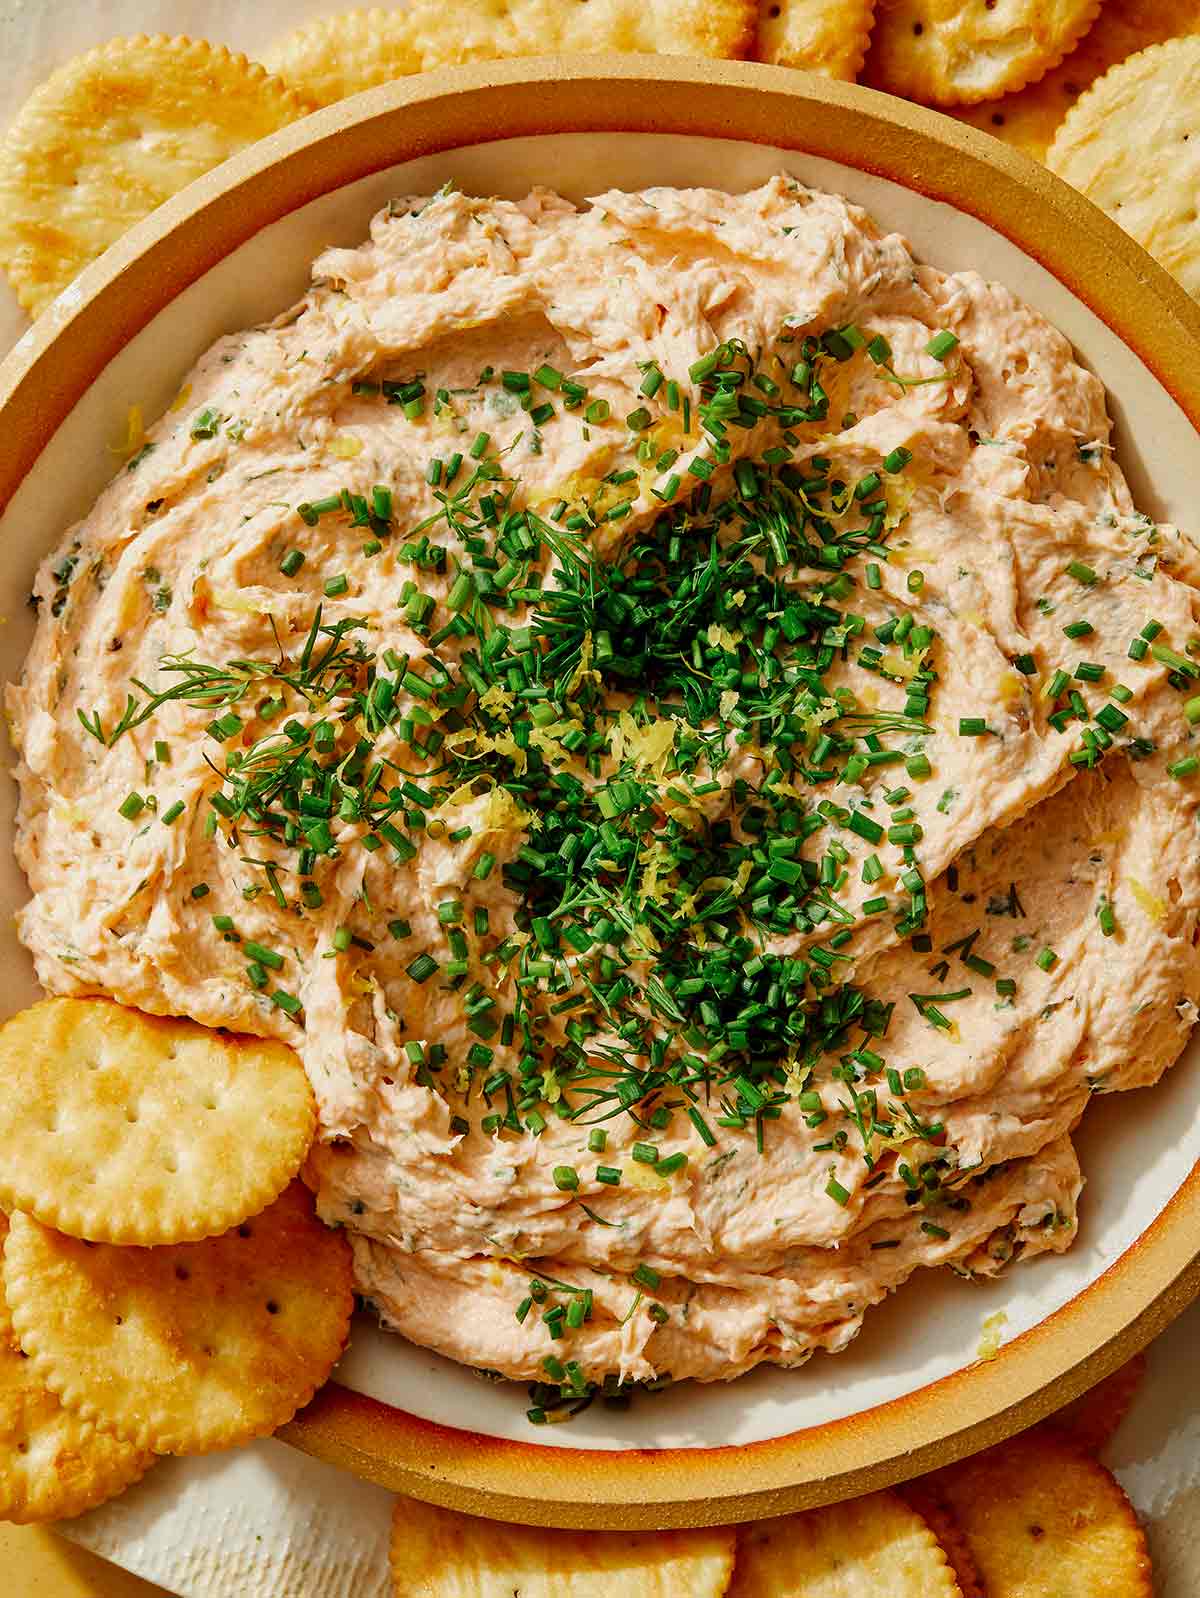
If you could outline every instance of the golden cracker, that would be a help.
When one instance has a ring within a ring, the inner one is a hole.
[[[502,1524],[400,1497],[395,1505],[390,1556],[396,1598],[512,1598],[518,1591],[522,1598],[612,1598],[625,1592],[643,1598],[718,1598],[727,1591],[734,1560],[733,1528],[653,1532],[575,1532]]]
[[[1083,1452],[1039,1428],[936,1474],[936,1490],[946,1499],[967,1540],[986,1593],[995,1598],[1152,1598],[1151,1569],[1144,1536],[1132,1509],[1111,1473]]]
[[[16,1340],[4,1300],[0,1294],[0,1520],[29,1523],[70,1518],[110,1499],[140,1477],[153,1461],[153,1455],[92,1426],[67,1409],[38,1380]],[[0,1242],[7,1230],[7,1223],[0,1218]]]
[[[755,0],[589,0],[586,5],[555,0],[511,0],[499,7],[490,0],[414,0],[397,10],[354,11],[309,22],[276,41],[263,55],[267,66],[311,101],[324,105],[360,91],[434,67],[507,57],[606,50],[732,58],[749,53],[755,29]]]
[[[1106,0],[1100,16],[1071,54],[1037,83],[997,100],[953,112],[961,120],[995,136],[1043,161],[1059,125],[1085,89],[1114,65],[1141,50],[1175,36],[1200,32],[1200,0]]]
[[[35,317],[75,276],[129,228],[194,179],[253,142],[304,114],[310,108],[260,66],[221,47],[190,39],[142,36],[118,39],[66,63],[32,93],[0,144],[0,259],[23,307]]]
[[[1147,1356],[1138,1354],[1047,1420],[1046,1424],[1089,1453],[1098,1453],[1106,1446],[1121,1424],[1144,1377]]]
[[[144,1245],[189,1241],[218,1234],[267,1206],[297,1174],[315,1130],[314,1097],[297,1055],[282,1042],[218,1033],[186,1019],[149,1016],[100,998],[52,998],[16,1015],[0,1028],[0,1205],[30,1213],[49,1227],[89,1240]]]
[[[944,106],[972,103],[1024,88],[1058,65],[1084,35],[1100,11],[1100,0],[881,0],[866,66],[865,80],[873,86],[917,101]]]
[[[944,1552],[927,1523],[894,1492],[884,1491],[848,1501],[739,1527],[737,1562],[727,1598],[871,1598],[960,1598],[960,1588]]]
[[[755,55],[759,61],[815,71],[831,78],[852,81],[864,64],[875,11],[875,0],[760,0]]]
[[[1046,156],[1048,166],[1099,205],[1194,295],[1200,295],[1200,230],[1197,226],[1200,177],[1200,36],[1193,35],[1156,45],[1115,66],[1089,88],[1064,119]]]
[[[324,1382],[344,1346],[352,1308],[351,1253],[343,1233],[319,1222],[308,1189],[295,1182],[267,1210],[216,1239],[150,1248],[94,1244],[67,1237],[22,1214],[13,1214],[3,1262],[4,1287],[15,1331],[36,1375],[77,1415],[155,1453],[203,1453],[269,1434],[289,1419]]]

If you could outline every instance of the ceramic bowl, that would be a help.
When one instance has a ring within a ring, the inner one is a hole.
[[[111,476],[129,405],[156,417],[214,337],[270,317],[304,292],[310,261],[324,245],[357,243],[374,211],[396,193],[430,192],[451,177],[465,191],[519,196],[538,182],[578,199],[609,187],[696,183],[742,190],[780,170],[849,195],[910,240],[918,256],[948,270],[972,268],[1002,281],[1056,323],[1109,388],[1119,456],[1143,511],[1187,525],[1200,463],[1200,309],[1143,253],[1091,205],[1020,155],[956,122],[868,90],[765,67],[642,56],[500,63],[402,81],[324,110],[243,153],[155,212],[62,295],[0,368],[0,548],[0,676],[16,674],[33,630],[26,599],[36,563]],[[360,1319],[336,1379],[284,1433],[291,1442],[393,1488],[479,1513],[544,1524],[635,1527],[744,1519],[857,1493],[944,1463],[1037,1419],[1106,1373],[1156,1333],[1200,1286],[1200,1051],[1191,1048],[1158,1088],[1092,1104],[1078,1138],[1087,1184],[1077,1245],[982,1286],[926,1272],[872,1314],[854,1346],[793,1371],[761,1370],[732,1384],[682,1384],[616,1415],[597,1404],[567,1427],[530,1428],[519,1388],[493,1385]],[[4,914],[1,953],[6,1011],[36,996],[30,963]],[[0,860],[0,910],[12,912],[26,889],[8,852]],[[982,1321],[1001,1310],[1008,1319],[997,1357],[978,1359]],[[0,828],[12,829],[12,784],[0,796]]]

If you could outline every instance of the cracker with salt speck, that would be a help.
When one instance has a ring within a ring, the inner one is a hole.
[[[297,1174],[313,1136],[316,1104],[298,1055],[278,1041],[219,1033],[186,1019],[150,1016],[101,998],[51,998],[13,1016],[0,1030],[0,1206],[26,1211],[57,1230],[94,1241],[146,1245],[180,1242],[216,1235],[267,1206]]]
[[[1047,154],[1047,165],[1101,207],[1194,295],[1200,295],[1200,35],[1169,40],[1130,57],[1097,80],[1066,116]]]
[[[276,41],[264,54],[266,66],[306,98],[322,105],[399,78],[444,65],[541,54],[604,51],[697,55],[713,58],[736,58],[748,53],[753,43],[756,14],[755,0],[510,0],[500,8],[489,0],[413,0],[394,10],[353,11],[308,22]]]
[[[737,1563],[727,1598],[795,1598],[798,1594],[847,1598],[960,1598],[960,1588],[945,1553],[927,1523],[894,1492],[884,1491],[840,1503],[739,1527]]]
[[[864,79],[873,86],[918,101],[941,106],[973,103],[1023,88],[1057,65],[1084,35],[1099,13],[1101,0],[897,0],[879,7]]]
[[[3,1297],[0,1293],[0,1519],[24,1524],[70,1518],[107,1501],[140,1477],[152,1462],[154,1456],[80,1419],[43,1386],[17,1343]],[[8,1224],[0,1218],[0,1240],[6,1232]]]
[[[835,79],[853,81],[864,63],[875,12],[875,0],[760,0],[757,38],[755,54],[759,61],[813,71]]]
[[[63,65],[32,93],[0,144],[0,260],[23,307],[35,317],[70,281],[128,229],[193,180],[239,150],[305,114],[311,108],[257,64],[203,40],[143,36],[116,39]]]
[[[587,1533],[506,1525],[400,1497],[394,1510],[390,1566],[397,1598],[510,1598],[517,1592],[524,1598],[612,1598],[626,1593],[649,1598],[720,1598],[727,1590],[734,1559],[733,1528],[708,1528],[692,1531]]]
[[[297,1181],[263,1212],[215,1239],[149,1248],[97,1244],[67,1237],[18,1212],[12,1216],[3,1261],[3,1282],[14,1329],[35,1377],[81,1418],[155,1453],[205,1453],[269,1434],[292,1417],[326,1380],[345,1343],[353,1304],[351,1254],[345,1235],[318,1220],[310,1192]]]
[[[934,1487],[948,1503],[968,1543],[985,1592],[1005,1598],[1152,1598],[1151,1568],[1145,1538],[1132,1508],[1113,1476],[1093,1458],[1037,1429],[936,1473]]]

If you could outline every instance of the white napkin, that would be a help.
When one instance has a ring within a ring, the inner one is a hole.
[[[387,1555],[392,1495],[270,1438],[245,1448],[198,1459],[163,1459],[139,1484],[109,1504],[58,1528],[74,1541],[185,1598],[365,1598],[385,1598],[390,1592]]]

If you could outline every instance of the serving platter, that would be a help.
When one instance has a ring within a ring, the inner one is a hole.
[[[130,404],[154,418],[172,398],[186,369],[217,335],[274,315],[304,290],[310,260],[324,245],[360,240],[372,213],[394,194],[429,192],[450,178],[467,191],[517,196],[541,182],[578,199],[610,187],[700,183],[741,190],[780,170],[849,195],[909,238],[919,256],[947,269],[975,268],[1004,282],[1063,329],[1110,390],[1119,455],[1141,509],[1186,523],[1200,447],[1200,309],[1101,214],[1032,163],[952,121],[866,90],[754,65],[601,57],[497,64],[404,81],[320,112],[238,157],[160,209],[68,290],[0,367],[0,529],[7,557],[0,575],[0,674],[17,672],[33,627],[24,601],[36,562],[111,476]],[[1200,1051],[1193,1046],[1158,1089],[1093,1104],[1077,1139],[1088,1186],[1079,1241],[1069,1255],[1037,1261],[987,1288],[926,1275],[873,1314],[852,1349],[794,1372],[761,1371],[734,1384],[669,1389],[618,1415],[596,1406],[566,1427],[530,1429],[519,1389],[494,1385],[360,1321],[335,1383],[285,1433],[297,1445],[396,1489],[504,1519],[593,1527],[691,1524],[753,1517],[856,1493],[943,1463],[1029,1423],[1095,1381],[1158,1331],[1200,1289]],[[5,1013],[37,996],[30,965],[4,917]],[[0,907],[12,911],[26,892],[11,856],[0,853]],[[998,1357],[978,1359],[982,1321],[1006,1315]],[[0,827],[12,829],[14,792],[4,791]]]

